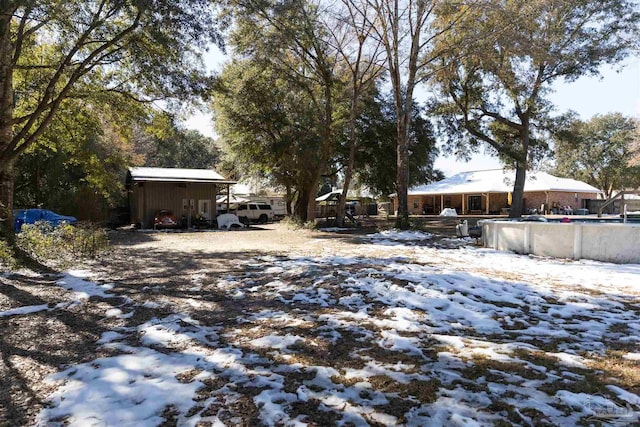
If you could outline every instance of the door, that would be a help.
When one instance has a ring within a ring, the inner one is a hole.
[[[198,200],[198,213],[209,222],[211,219],[211,200]]]
[[[196,214],[195,209],[195,200],[193,199],[182,199],[182,203],[183,207],[182,211],[182,215],[186,217],[188,221]]]
[[[482,196],[468,196],[468,211],[481,211],[482,209]]]

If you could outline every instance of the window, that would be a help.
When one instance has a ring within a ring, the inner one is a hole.
[[[258,207],[260,210],[271,210],[271,206],[267,204],[262,204],[258,205]]]
[[[238,206],[237,210],[239,211],[243,210],[247,210],[247,206],[246,204],[242,204]]]
[[[478,211],[482,210],[482,196],[468,196],[468,210],[471,211]]]
[[[250,204],[249,206],[250,210],[258,210],[258,209],[257,205],[253,204]]]

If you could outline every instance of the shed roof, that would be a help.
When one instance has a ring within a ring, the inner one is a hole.
[[[443,194],[501,193],[512,192],[515,179],[515,171],[506,169],[495,169],[490,170],[463,172],[440,181],[410,188],[408,195]],[[599,189],[583,182],[571,179],[556,177],[544,172],[527,172],[524,192],[549,191],[584,193],[601,193]]]
[[[186,182],[211,183],[234,184],[235,181],[228,180],[212,169],[195,169],[173,168],[134,167],[129,169],[129,174],[131,182]]]

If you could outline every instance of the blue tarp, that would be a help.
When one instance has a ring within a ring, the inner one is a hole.
[[[17,233],[21,230],[22,224],[33,224],[39,221],[44,221],[48,222],[53,226],[57,226],[63,223],[76,224],[78,220],[72,216],[67,216],[61,215],[46,209],[24,209],[14,211],[14,229]]]

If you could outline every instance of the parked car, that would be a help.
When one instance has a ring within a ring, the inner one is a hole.
[[[274,212],[270,204],[264,203],[249,202],[245,203],[239,204],[236,210],[236,213],[241,222],[249,221],[263,224],[274,220]]]
[[[65,223],[76,225],[78,221],[76,217],[61,215],[50,210],[44,209],[22,209],[14,211],[14,231],[18,233],[21,229],[23,224],[33,224],[41,221],[46,222],[55,227]]]
[[[171,228],[180,228],[180,223],[176,219],[176,218],[171,210],[163,209],[156,212],[154,216],[154,229]]]

